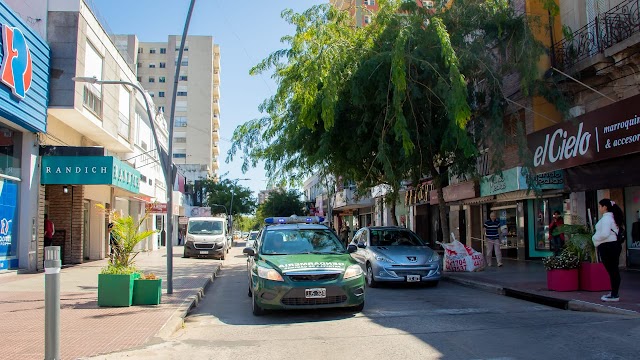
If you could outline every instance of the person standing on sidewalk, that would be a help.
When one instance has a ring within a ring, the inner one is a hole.
[[[53,237],[55,233],[55,228],[54,224],[50,219],[49,221],[48,216],[49,215],[45,214],[44,219],[44,245],[45,247],[52,246],[53,242]]]
[[[556,229],[560,229],[564,225],[562,216],[561,216],[560,212],[556,210],[553,214],[553,218],[549,226],[549,233],[550,247],[554,254],[555,255],[559,255],[564,247],[565,241],[564,233],[554,234]]]
[[[498,267],[502,267],[502,257],[500,245],[500,238],[499,234],[500,228],[500,221],[498,221],[496,213],[492,211],[490,214],[490,218],[483,225],[485,229],[486,253],[485,255],[486,257],[487,266],[492,266],[492,253],[495,249],[496,258]]]
[[[610,278],[611,286],[611,293],[601,297],[601,300],[607,302],[615,302],[619,301],[620,272],[619,271],[619,257],[621,252],[622,246],[618,241],[618,234],[624,230],[624,216],[621,209],[614,201],[605,198],[599,201],[599,211],[602,215],[601,219],[596,223],[596,231],[592,238],[595,247],[596,247],[602,262]]]

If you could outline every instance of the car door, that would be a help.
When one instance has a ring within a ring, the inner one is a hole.
[[[366,244],[367,239],[368,229],[364,228],[358,231],[354,237],[353,242],[357,245],[362,244]],[[352,257],[364,268],[366,260],[365,255],[365,249],[363,249],[358,246],[357,251],[351,254]]]

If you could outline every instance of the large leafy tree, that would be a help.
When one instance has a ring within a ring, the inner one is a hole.
[[[217,181],[210,179],[203,181],[203,188],[206,195],[206,205],[212,208],[212,212],[217,213],[226,211],[225,209],[218,205],[222,205],[234,215],[241,214],[249,214],[254,212],[256,207],[256,200],[252,195],[252,191],[247,187],[241,186],[235,181],[227,179]]]
[[[265,202],[258,207],[257,216],[258,219],[262,224],[265,217],[272,217],[297,215],[299,216],[306,215],[305,204],[302,200],[302,195],[299,191],[292,189],[289,190],[280,189],[270,192]]]
[[[544,48],[533,36],[529,27],[532,23],[525,15],[514,12],[507,0],[456,0],[450,7],[431,11],[417,7],[414,2],[382,1],[372,24],[363,28],[353,27],[347,14],[327,5],[316,6],[300,14],[284,11],[284,18],[296,27],[296,35],[282,38],[289,48],[275,52],[251,70],[255,73],[272,69],[279,86],[275,95],[263,103],[260,109],[267,113],[266,117],[250,121],[236,129],[229,159],[239,150],[245,154],[245,167],[264,159],[269,177],[295,181],[319,169],[357,183],[360,189],[384,183],[390,190],[385,198],[394,208],[403,180],[417,180],[426,176],[432,177],[438,192],[443,237],[447,240],[449,231],[442,188],[448,184],[449,176],[473,173],[479,139],[487,137],[494,150],[496,164],[500,163],[504,139],[502,126],[507,103],[502,84],[506,76],[519,76],[521,94],[526,96],[539,87],[537,64]]]

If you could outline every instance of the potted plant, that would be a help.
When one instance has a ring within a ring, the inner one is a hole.
[[[592,233],[588,227],[584,225],[568,225],[564,224],[558,231],[564,232],[565,236],[568,238],[566,246],[571,251],[576,253],[581,262],[579,270],[579,286],[580,290],[591,291],[607,291],[611,289],[609,277],[603,264],[598,261],[596,249],[592,241]]]
[[[147,274],[142,274],[139,278],[134,280],[133,293],[133,297],[132,301],[133,305],[159,305],[161,302],[161,296],[162,292],[161,288],[162,284],[162,279],[157,277],[152,273]]]
[[[154,233],[156,230],[140,230],[143,223],[147,218],[147,213],[139,222],[135,222],[131,216],[121,216],[116,212],[112,212],[113,219],[111,229],[111,233],[115,239],[112,245],[114,249],[113,256],[110,258],[108,266],[102,269],[98,279],[98,306],[131,306],[133,297],[134,280],[141,277],[134,265],[134,258],[138,253],[135,249],[136,245]]]
[[[547,277],[548,289],[554,291],[574,291],[579,289],[579,270],[580,262],[578,257],[574,252],[567,248],[566,248],[558,255],[554,255],[543,259],[543,263],[547,271]]]

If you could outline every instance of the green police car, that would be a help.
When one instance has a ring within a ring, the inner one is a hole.
[[[362,269],[350,255],[344,246],[333,231],[321,223],[323,219],[319,217],[291,217],[265,218],[266,224],[253,246],[245,248],[243,252],[249,256],[247,265],[249,284],[249,295],[252,299],[253,315],[260,316],[268,309],[305,309],[339,307],[360,311],[364,308],[365,292],[365,283]]]

